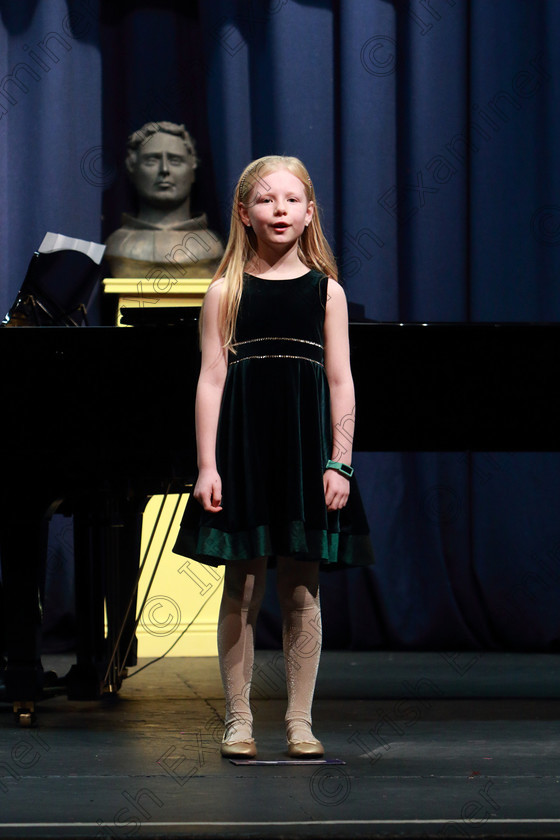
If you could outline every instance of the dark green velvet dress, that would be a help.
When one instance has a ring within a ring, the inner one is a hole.
[[[373,558],[368,526],[356,480],[352,477],[348,505],[341,511],[327,513],[323,485],[324,468],[332,450],[332,438],[329,389],[323,362],[323,333],[328,277],[314,270],[296,279],[268,280],[245,274],[236,329],[236,354],[231,353],[221,406],[217,438],[217,467],[222,480],[222,512],[206,512],[192,496],[188,499],[174,551],[214,567],[267,555],[272,566],[277,556],[293,556],[298,559],[318,561],[328,569],[372,564]]]

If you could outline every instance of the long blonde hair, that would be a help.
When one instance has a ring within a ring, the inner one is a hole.
[[[305,165],[296,157],[272,155],[260,158],[250,163],[241,174],[233,198],[229,238],[221,261],[212,280],[223,278],[219,311],[219,326],[224,348],[234,352],[235,329],[243,285],[243,273],[248,262],[256,253],[257,242],[253,230],[245,227],[239,215],[239,205],[250,206],[249,198],[252,190],[257,189],[257,195],[270,189],[263,177],[277,170],[286,169],[303,183],[308,202],[314,202],[314,212],[298,243],[298,258],[310,269],[316,269],[337,280],[338,274],[335,259],[321,228],[319,212],[311,179]]]

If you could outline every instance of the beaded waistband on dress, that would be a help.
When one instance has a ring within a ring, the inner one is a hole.
[[[233,345],[237,352],[229,361],[229,366],[250,359],[283,358],[307,360],[323,367],[323,347],[320,343],[309,340],[289,337],[261,337],[238,342]]]

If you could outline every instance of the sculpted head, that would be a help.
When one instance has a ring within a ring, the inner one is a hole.
[[[175,209],[184,205],[187,211],[189,207],[189,199],[197,165],[197,158],[194,143],[184,126],[169,122],[148,123],[129,136],[127,145],[126,168],[132,183],[135,187],[140,205],[163,209]]]

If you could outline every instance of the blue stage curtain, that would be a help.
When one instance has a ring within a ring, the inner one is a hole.
[[[101,59],[98,40],[98,0],[20,0],[16,3],[3,0],[0,5],[0,242],[2,253],[2,280],[0,284],[0,311],[3,318],[13,303],[33,254],[48,231],[83,239],[99,241],[103,186],[101,118]]]
[[[10,303],[31,253],[48,228],[87,238],[107,237],[131,202],[122,166],[125,136],[149,120],[182,121],[196,139],[201,160],[195,203],[209,214],[211,226],[227,236],[232,192],[241,170],[252,158],[271,153],[299,155],[310,169],[349,300],[370,319],[382,321],[557,321],[560,314],[560,199],[558,86],[560,82],[560,4],[543,0],[234,0],[100,1],[99,27],[90,17],[95,0],[1,3],[3,80],[26,60],[40,79],[19,76],[28,91],[0,84],[1,203],[5,277],[0,288],[4,308]],[[555,509],[560,463],[558,454],[504,453],[357,453],[354,459],[378,560],[375,568],[325,575],[322,584],[326,647],[417,649],[557,649],[559,638],[560,525]],[[280,645],[280,623],[272,580],[259,625],[258,643],[263,647]],[[73,50],[56,43],[58,61],[43,59],[49,72],[30,62],[31,50],[49,32],[61,33]],[[61,23],[73,5],[75,33],[70,37]],[[414,409],[403,392],[402,407],[414,423]]]

